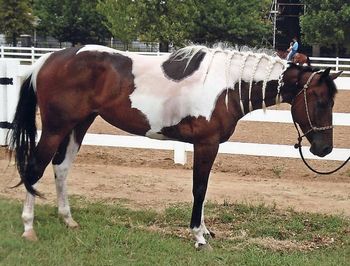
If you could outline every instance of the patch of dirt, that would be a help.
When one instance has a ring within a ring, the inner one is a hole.
[[[289,240],[278,240],[271,237],[266,237],[264,238],[252,238],[248,239],[248,242],[252,244],[256,244],[265,248],[275,251],[309,251],[323,247],[327,247],[333,244],[335,239],[326,237],[318,239],[314,239],[313,241],[301,241],[301,242]]]

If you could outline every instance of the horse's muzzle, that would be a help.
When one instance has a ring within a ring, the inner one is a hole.
[[[332,152],[333,146],[327,144],[323,145],[317,145],[314,143],[311,145],[310,152],[313,154],[319,157],[324,157],[330,153]]]

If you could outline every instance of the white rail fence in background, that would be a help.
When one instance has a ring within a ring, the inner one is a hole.
[[[5,59],[7,58],[12,59],[16,59],[20,60],[20,62],[26,64],[33,63],[44,54],[47,53],[62,50],[59,48],[48,48],[26,47],[10,47],[0,46],[0,59]],[[154,52],[136,52],[139,54],[154,56],[158,56],[163,54],[167,54],[168,53]]]
[[[193,145],[174,141],[163,141],[150,139],[146,137],[134,136],[124,136],[100,134],[87,134],[84,139],[83,145],[93,145],[113,147],[138,148],[151,149],[171,150],[174,151],[174,162],[182,164],[186,163],[186,152],[193,151]],[[18,99],[20,84],[24,74],[29,66],[21,64],[22,59],[0,59],[0,77],[7,77],[13,79],[13,85],[0,85],[0,122],[4,121],[8,123],[12,120]],[[219,153],[264,156],[295,158],[299,158],[298,151],[291,145],[263,144],[253,143],[227,142],[220,145]],[[267,110],[265,114],[262,110],[257,110],[245,116],[242,120],[245,121],[270,122],[285,123],[292,123],[292,119],[289,111],[275,110]],[[333,160],[345,160],[350,154],[350,149],[340,148],[335,148],[331,154],[323,158],[316,157],[309,152],[309,147],[304,146],[303,149],[306,158],[310,159]],[[334,126],[350,126],[350,113],[334,113]],[[338,78],[337,81],[338,90],[350,90],[350,78]],[[0,128],[0,145],[5,145],[6,128]],[[27,48],[31,56],[29,60],[37,59],[37,52],[33,56],[31,48]],[[49,49],[40,48],[36,48],[35,51],[40,50],[44,53],[49,51]],[[149,54],[157,55],[157,53],[144,53]],[[294,131],[290,134],[296,134]]]
[[[60,48],[48,48],[26,47],[12,47],[0,46],[0,58],[14,58],[19,59],[22,63],[26,62],[27,63],[32,63],[36,60],[41,56],[46,53],[60,50]],[[334,71],[343,70],[343,74],[350,74],[350,58],[341,58],[337,57],[333,58],[319,57],[310,57],[311,63],[313,66],[322,68],[331,67]],[[138,52],[136,53],[153,56],[158,56],[167,53],[153,52]]]

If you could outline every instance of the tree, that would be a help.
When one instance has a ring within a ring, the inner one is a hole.
[[[199,13],[194,0],[137,0],[137,16],[138,27],[141,39],[148,41],[159,41],[160,52],[167,52],[169,48],[170,42],[176,46],[183,45],[190,37],[191,30],[195,27],[195,20]]]
[[[200,1],[202,0],[196,0],[196,3],[199,9],[200,16],[196,18],[195,25],[197,25],[193,28],[192,39],[194,42],[205,43],[227,42],[240,45],[248,45],[253,46],[262,45],[261,40],[270,34],[271,28],[271,22],[266,18],[266,14],[268,14],[270,1],[268,0],[212,0]]]
[[[349,0],[334,0],[330,1],[326,0],[305,0],[303,1],[306,5],[306,14],[300,17],[301,30],[303,38],[303,41],[311,45],[316,45],[318,44],[327,47],[335,46],[337,55],[339,52],[339,46],[345,42],[347,36],[350,36],[350,5]]]
[[[30,0],[0,0],[0,31],[5,33],[6,37],[11,40],[13,46],[17,46],[17,40],[20,35],[31,31],[33,20],[32,12],[30,4]]]
[[[105,39],[110,36],[108,29],[103,25],[104,17],[98,13],[96,7],[99,0],[63,0],[59,1],[53,0],[35,0],[34,5],[34,9],[35,15],[39,17],[40,21],[38,26],[38,30],[57,39],[61,42],[67,41],[72,43],[73,46],[79,43],[85,44],[86,43],[103,43]]]
[[[99,2],[97,8],[98,12],[106,18],[104,24],[108,29],[111,32],[112,36],[117,38],[124,43],[124,49],[128,49],[128,44],[132,41],[136,39],[138,35],[136,13],[136,5],[134,1],[126,0],[105,0]]]
[[[115,37],[117,37],[125,43],[137,37],[146,41],[159,42],[160,51],[168,51],[169,45],[181,46],[189,42],[202,43],[229,42],[236,44],[243,44],[255,46],[262,44],[262,40],[269,36],[272,27],[270,22],[266,16],[269,10],[270,0],[207,0],[205,1],[199,0],[104,0],[99,3],[99,10],[106,18],[108,27]]]

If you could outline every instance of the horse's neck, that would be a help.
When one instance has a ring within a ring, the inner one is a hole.
[[[243,83],[242,86],[242,92],[241,90],[242,95],[240,97],[239,93],[235,94],[237,98],[236,98],[235,102],[239,102],[240,106],[243,116],[255,110],[261,109],[265,109],[268,107],[273,106],[282,102],[283,102],[283,98],[280,93],[280,89],[281,85],[278,80],[268,81],[265,90],[263,94],[263,83],[261,82],[254,84],[251,95],[248,83]],[[237,84],[236,87],[237,89]]]
[[[238,89],[238,98],[243,115],[257,109],[265,109],[266,107],[274,105],[280,102],[279,91],[282,85],[283,74],[287,66],[286,63],[279,58],[269,56],[262,54],[244,53],[239,61],[239,70],[237,83],[235,85],[235,89]],[[228,63],[229,67],[230,63]]]

